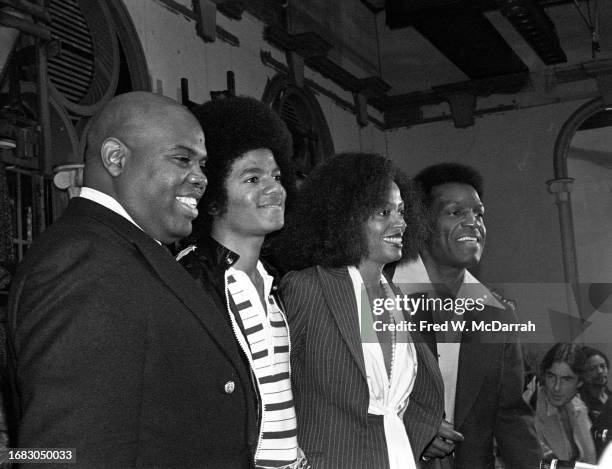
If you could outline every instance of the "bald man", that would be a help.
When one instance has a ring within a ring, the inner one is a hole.
[[[207,182],[201,168],[207,159],[203,131],[191,112],[174,101],[151,93],[133,92],[115,97],[97,116],[87,137],[83,188],[79,197],[73,198],[64,214],[32,245],[13,282],[10,300],[8,333],[13,437],[12,448],[71,448],[78,467],[250,468],[253,448],[257,442],[257,417],[249,370],[239,350],[222,308],[173,258],[163,246],[188,235]]]

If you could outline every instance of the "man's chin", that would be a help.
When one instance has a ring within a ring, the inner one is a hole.
[[[466,269],[470,269],[473,268],[479,264],[480,260],[480,258],[470,257],[468,258],[464,258],[458,261],[455,265],[455,267]]]
[[[452,261],[447,264],[457,267],[469,269],[474,267],[479,264],[482,255],[482,251],[473,249],[475,250],[465,250],[452,252],[447,260]]]
[[[268,234],[278,231],[282,229],[284,225],[284,220],[282,219],[278,219],[265,224],[264,231]]]
[[[165,234],[164,239],[159,239],[163,244],[170,245],[183,239],[187,237],[192,233],[191,219],[188,224],[183,227],[179,227],[175,226],[173,230]]]

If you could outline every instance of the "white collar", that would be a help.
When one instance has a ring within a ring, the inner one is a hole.
[[[124,218],[146,233],[133,219],[116,199],[109,195],[98,190],[88,187],[82,187],[78,196],[90,200],[99,204],[116,213]],[[156,242],[161,245],[162,243],[155,239]]]
[[[393,278],[393,282],[400,287],[404,294],[408,294],[419,293],[424,291],[432,291],[432,287],[426,288],[422,287],[432,285],[432,283],[422,259],[419,254],[416,260],[410,262],[399,264],[396,268]],[[482,298],[487,305],[501,309],[506,309],[491,292],[491,291],[480,282],[466,269],[464,275],[462,283],[457,294],[457,298]]]
[[[362,304],[367,301],[367,297],[365,292],[365,288],[362,276],[357,267],[353,266],[347,266],[347,268],[353,287],[355,294],[357,306],[360,334],[362,333]],[[388,283],[387,280],[383,274],[381,274],[380,283]],[[372,333],[372,331],[367,331],[367,333]]]
[[[260,260],[258,260],[257,265],[257,271],[261,276],[263,280],[264,286],[264,297],[269,297],[271,293],[274,278],[269,274]],[[232,266],[227,271],[238,277],[248,279],[252,284],[252,282],[249,278],[247,273]],[[181,252],[177,258],[183,257],[186,253]],[[188,249],[183,251],[187,251]]]

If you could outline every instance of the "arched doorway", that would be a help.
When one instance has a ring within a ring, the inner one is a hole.
[[[612,327],[612,212],[612,107],[606,107],[601,99],[595,99],[581,106],[568,120],[561,130],[555,146],[554,163],[555,179],[548,182],[550,191],[555,194],[558,208],[562,240],[565,279],[578,306],[576,313],[584,320],[597,326],[585,328],[580,340],[599,343],[601,348],[612,350],[608,334]]]
[[[582,105],[569,119],[561,130],[555,146],[554,166],[555,180],[548,182],[563,203],[559,213],[564,243],[566,281],[571,282],[596,282],[612,280],[612,238],[609,234],[612,227],[612,140],[612,108],[605,108],[600,98]],[[609,251],[611,257],[603,259],[601,255],[606,256]]]

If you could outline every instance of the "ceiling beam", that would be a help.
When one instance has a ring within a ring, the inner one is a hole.
[[[395,111],[402,108],[417,106],[434,105],[447,101],[449,96],[460,94],[470,94],[476,96],[489,96],[493,94],[513,94],[518,92],[525,87],[529,80],[529,73],[517,73],[491,78],[453,83],[434,87],[427,91],[408,93],[400,95],[393,95],[370,99],[368,103],[381,112]]]
[[[378,13],[384,10],[386,1],[384,0],[361,0],[361,1],[368,9],[374,13]]]
[[[552,65],[567,62],[567,57],[561,46],[559,38],[556,31],[555,25],[545,12],[542,6],[535,0],[495,0],[502,14],[509,21],[546,65]]]
[[[545,72],[532,73],[527,77],[515,76],[499,77],[493,80],[481,80],[473,82],[464,82],[432,88],[427,91],[409,93],[370,100],[369,104],[383,113],[386,128],[391,129],[453,119],[456,120],[457,116],[453,109],[453,100],[457,100],[456,96],[471,94],[476,97],[476,104],[471,116],[480,116],[488,114],[595,98],[612,99],[612,59],[593,61]],[[530,84],[516,93],[504,93],[504,88],[509,90],[514,86],[519,86],[526,79]],[[468,118],[471,114],[465,113]],[[460,124],[468,122],[463,120]]]
[[[471,79],[480,79],[518,73],[528,73],[527,67],[483,13],[478,1],[470,0],[436,0],[432,3],[438,5],[419,11],[412,11],[413,3],[408,0],[387,0],[386,21],[389,26],[395,28],[412,26],[464,73]]]

